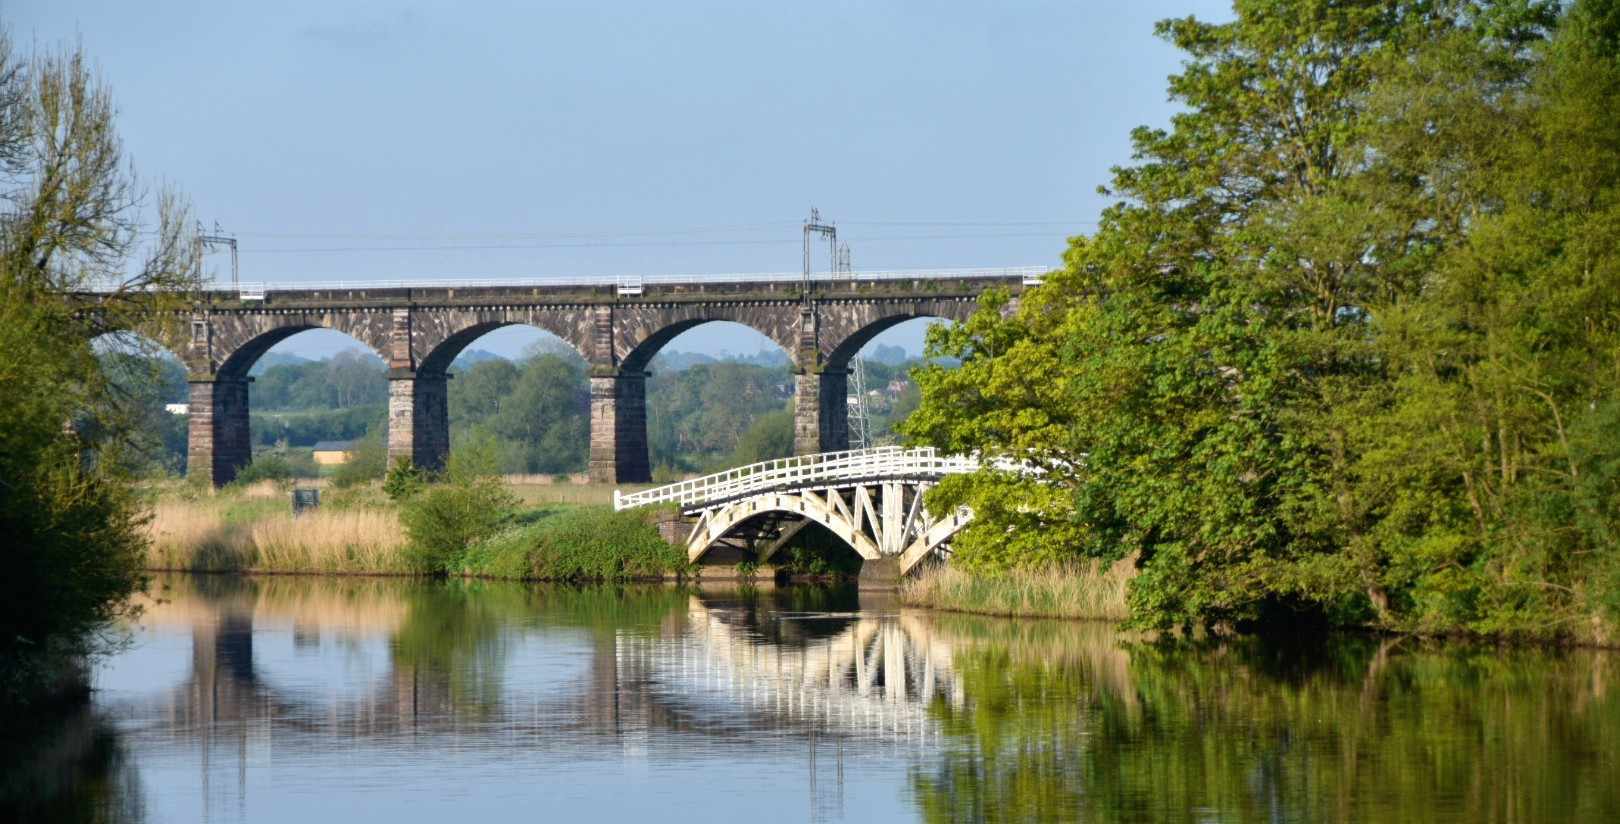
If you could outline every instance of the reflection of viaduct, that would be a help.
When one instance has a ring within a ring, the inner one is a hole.
[[[553,333],[576,349],[590,366],[592,432],[589,462],[593,479],[614,482],[650,481],[645,408],[646,367],[659,349],[680,333],[709,321],[732,321],[760,331],[787,351],[796,374],[796,453],[805,454],[847,448],[846,371],[850,358],[879,332],[918,316],[964,320],[986,290],[1000,287],[1016,292],[1039,272],[1019,269],[845,275],[812,281],[808,292],[798,278],[700,278],[627,284],[428,286],[352,284],[331,288],[202,293],[176,348],[186,362],[191,382],[189,468],[223,485],[250,461],[248,371],[273,345],[305,329],[326,328],[346,333],[378,352],[390,366],[389,453],[428,467],[440,466],[448,450],[447,368],[474,339],[503,326],[524,324]]]
[[[951,662],[952,646],[920,618],[902,613],[792,612],[691,598],[687,611],[671,615],[657,632],[592,631],[590,665],[564,689],[524,692],[529,685],[506,683],[505,662],[515,638],[494,636],[484,639],[487,649],[414,662],[401,659],[396,635],[384,673],[361,690],[318,694],[286,686],[284,674],[265,670],[254,651],[255,619],[277,623],[278,617],[246,597],[213,598],[212,609],[165,615],[160,607],[149,618],[192,627],[193,648],[191,672],[163,701],[174,734],[207,736],[217,723],[252,723],[287,732],[348,736],[388,735],[405,732],[454,734],[468,721],[500,721],[509,739],[633,737],[662,730],[732,738],[760,729],[787,729],[813,735],[930,743],[938,735],[927,709],[936,698],[959,706],[965,698]],[[293,640],[325,630],[295,623]],[[463,632],[448,632],[446,643],[462,642]]]

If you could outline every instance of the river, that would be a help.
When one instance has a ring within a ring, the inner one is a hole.
[[[95,669],[93,701],[0,767],[0,820],[383,822],[396,823],[527,819],[565,821],[1413,821],[1620,821],[1620,656],[1594,651],[1512,649],[1343,635],[1287,644],[1247,639],[1158,646],[1098,624],[983,619],[902,609],[887,596],[814,588],[751,590],[543,586],[342,578],[160,577],[124,648]]]

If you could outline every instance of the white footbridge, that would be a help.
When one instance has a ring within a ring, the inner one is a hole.
[[[647,505],[674,504],[695,521],[687,541],[688,559],[695,562],[716,548],[729,547],[763,564],[807,525],[815,522],[843,540],[865,560],[897,559],[901,576],[910,572],[917,564],[947,547],[949,539],[973,518],[967,508],[945,513],[929,512],[923,494],[945,476],[977,472],[981,463],[974,457],[942,454],[933,448],[882,447],[806,455],[757,463],[693,479],[630,493],[615,490],[614,505],[617,511]]]

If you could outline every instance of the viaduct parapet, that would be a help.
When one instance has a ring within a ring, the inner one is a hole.
[[[847,370],[851,357],[876,335],[901,322],[922,317],[964,321],[987,290],[999,288],[1017,294],[1039,274],[1032,270],[994,270],[960,274],[935,273],[818,279],[807,284],[795,278],[600,283],[592,285],[341,285],[336,287],[201,292],[176,351],[187,364],[191,389],[188,470],[218,486],[229,482],[251,459],[249,428],[249,369],[275,344],[299,332],[319,328],[341,331],[374,349],[388,364],[390,384],[388,447],[391,462],[405,457],[425,468],[443,467],[449,448],[447,369],[463,349],[486,333],[505,326],[528,325],[550,332],[576,349],[590,369],[590,475],[594,481],[628,483],[650,482],[645,389],[648,365],[658,350],[679,334],[708,321],[732,321],[757,330],[787,351],[795,377],[795,451],[804,454],[847,449]]]

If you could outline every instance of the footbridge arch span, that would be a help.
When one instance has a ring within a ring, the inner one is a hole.
[[[677,504],[692,524],[685,543],[689,560],[695,562],[720,547],[738,550],[763,563],[804,527],[816,523],[839,537],[867,562],[893,563],[899,576],[908,574],[921,562],[945,549],[951,537],[973,519],[968,509],[933,514],[926,506],[925,493],[943,477],[979,471],[980,462],[974,457],[945,455],[932,448],[881,447],[872,449],[831,452],[756,463],[715,474],[632,493],[615,492],[614,506],[620,510],[651,504]]]

